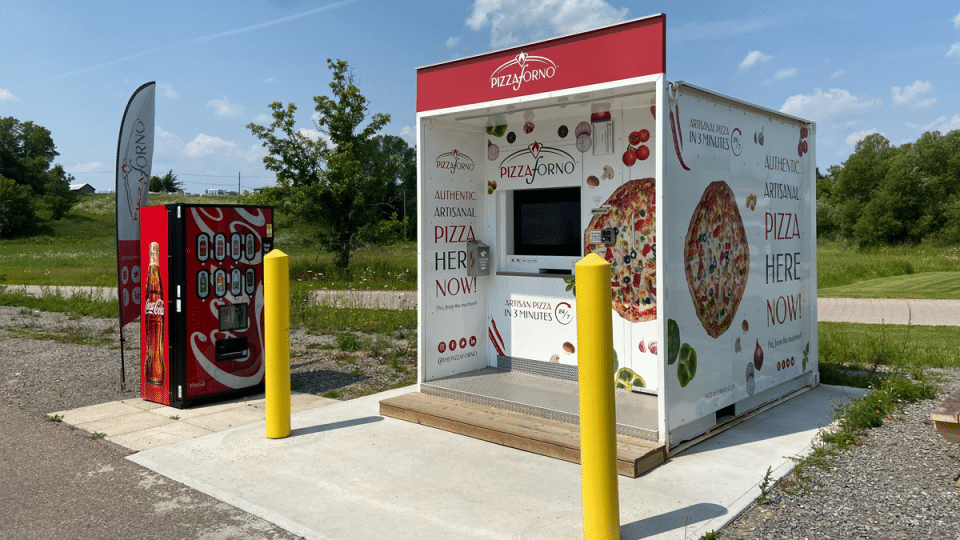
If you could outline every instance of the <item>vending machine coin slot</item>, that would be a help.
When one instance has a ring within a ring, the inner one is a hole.
[[[248,338],[244,335],[243,337],[233,338],[221,340],[217,340],[215,344],[215,361],[245,360],[249,354]]]

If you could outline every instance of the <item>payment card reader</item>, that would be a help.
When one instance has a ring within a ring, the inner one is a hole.
[[[467,241],[467,276],[488,276],[490,273],[490,249],[488,245],[478,241]]]

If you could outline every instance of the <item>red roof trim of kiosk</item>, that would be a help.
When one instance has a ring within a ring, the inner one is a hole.
[[[417,69],[417,112],[440,109],[517,97],[620,80],[666,72],[665,14],[660,14],[579,34],[562,37],[450,62]]]

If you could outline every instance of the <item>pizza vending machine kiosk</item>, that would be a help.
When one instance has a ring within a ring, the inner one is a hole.
[[[273,248],[273,211],[272,207],[187,204],[171,204],[141,208],[141,263],[148,273],[142,281],[144,301],[141,316],[141,395],[144,399],[180,408],[262,391],[264,380],[264,311],[263,256]]]
[[[578,358],[576,263],[591,252],[611,264],[613,354],[618,433],[659,442],[669,449],[712,432],[718,425],[819,383],[816,295],[815,123],[666,77],[666,16],[661,14],[417,69],[418,231],[418,379],[419,391],[577,423]],[[627,63],[614,51],[638,51]],[[483,245],[485,272],[477,271],[480,252]]]

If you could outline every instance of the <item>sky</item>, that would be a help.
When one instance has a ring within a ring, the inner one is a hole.
[[[120,121],[130,96],[143,82],[156,81],[155,152],[152,173],[161,176],[171,170],[190,194],[213,189],[246,190],[274,184],[274,174],[263,167],[264,149],[246,126],[251,122],[268,125],[271,102],[296,103],[298,129],[316,137],[313,96],[329,94],[328,58],[347,60],[372,113],[388,113],[392,121],[381,131],[415,144],[416,68],[666,12],[667,81],[681,81],[817,122],[817,164],[821,171],[845,162],[863,136],[880,132],[896,146],[915,141],[923,132],[960,130],[960,3],[943,1],[908,4],[881,1],[777,2],[745,0],[737,2],[558,0],[449,0],[442,2],[367,0],[101,1],[93,2],[0,0],[0,116],[31,122],[49,129],[60,155],[55,160],[80,183],[89,183],[100,192],[112,190]],[[645,51],[638,49],[608,51],[628,62]]]

